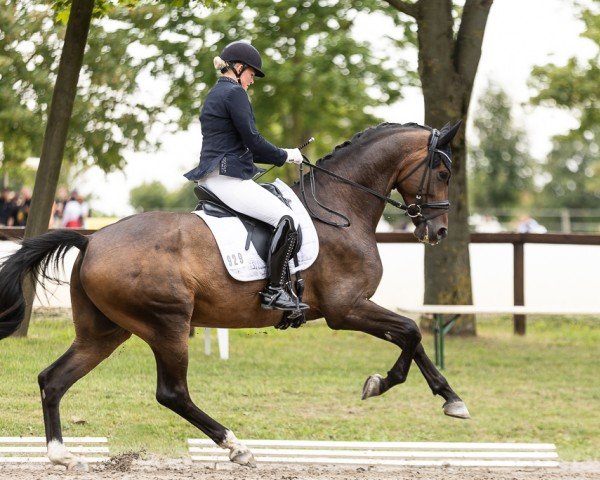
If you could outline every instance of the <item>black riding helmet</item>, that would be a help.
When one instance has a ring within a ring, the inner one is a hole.
[[[264,77],[265,75],[262,71],[262,61],[259,52],[250,44],[240,41],[236,41],[227,45],[223,50],[220,56],[225,62],[232,62],[230,63],[238,62],[251,67],[255,70],[257,77]]]

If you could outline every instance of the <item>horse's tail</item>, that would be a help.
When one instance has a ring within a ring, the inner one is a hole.
[[[87,237],[77,232],[70,230],[62,229],[43,234],[37,237],[25,239],[22,243],[21,248],[4,260],[0,267],[0,339],[6,338],[17,330],[24,318],[25,312],[25,300],[22,288],[22,282],[27,274],[32,273],[36,280],[56,280],[48,276],[47,270],[52,264],[57,270],[67,252],[71,247],[76,247],[84,252],[89,241]]]

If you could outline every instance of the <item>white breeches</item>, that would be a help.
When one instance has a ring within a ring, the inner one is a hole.
[[[250,217],[255,218],[276,227],[284,215],[293,218],[295,228],[298,228],[298,220],[294,212],[277,198],[251,179],[245,180],[220,174],[217,169],[197,182],[199,184],[205,186],[227,205],[233,209]]]

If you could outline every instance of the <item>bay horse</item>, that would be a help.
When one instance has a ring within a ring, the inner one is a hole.
[[[23,320],[25,303],[21,284],[28,273],[40,280],[48,277],[47,267],[62,260],[67,250],[76,246],[80,251],[72,270],[70,289],[76,337],[69,349],[38,376],[49,459],[70,469],[88,469],[84,461],[64,448],[58,403],[69,388],[101,362],[133,334],[145,341],[154,352],[157,368],[156,401],[185,418],[223,448],[229,449],[230,460],[241,465],[255,466],[253,454],[232,432],[202,411],[190,399],[187,382],[189,328],[193,327],[240,328],[277,326],[282,313],[260,308],[259,293],[263,287],[263,281],[240,282],[229,276],[210,230],[202,220],[190,213],[150,212],[134,215],[86,236],[72,230],[57,230],[22,241],[22,247],[4,261],[0,269],[0,339],[12,334]],[[325,222],[315,222],[321,250],[314,264],[303,273],[306,284],[304,299],[310,306],[306,320],[324,318],[331,329],[361,331],[397,345],[402,353],[385,377],[377,374],[370,376],[363,386],[362,399],[377,396],[406,380],[413,359],[435,395],[444,397],[443,413],[460,418],[470,418],[466,406],[424,352],[418,325],[411,319],[382,308],[370,300],[383,275],[374,232],[392,188],[399,191],[407,205],[401,204],[415,223],[415,236],[422,242],[434,244],[447,236],[448,189],[451,163],[450,143],[460,125],[446,126],[440,131],[415,124],[382,124],[359,133],[318,162],[313,180],[321,200],[334,210],[344,212],[350,224],[342,229]],[[304,201],[311,210],[318,209],[317,199],[309,196]],[[299,192],[301,184],[294,184],[294,191]]]

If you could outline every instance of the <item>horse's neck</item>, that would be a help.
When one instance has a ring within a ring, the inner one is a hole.
[[[340,155],[326,162],[322,166],[333,173],[372,190],[383,196],[388,196],[391,190],[392,178],[396,172],[397,161],[391,158],[394,154],[383,148],[376,149],[378,145],[374,145],[364,151],[364,157],[360,159],[360,153],[353,149],[345,155]],[[322,172],[316,171],[315,175],[317,183],[317,192],[318,198],[322,198],[325,205],[334,207],[335,210],[345,214],[350,213],[354,224],[358,223],[360,227],[374,230],[383,212],[385,205],[383,201],[375,196],[338,180]]]

